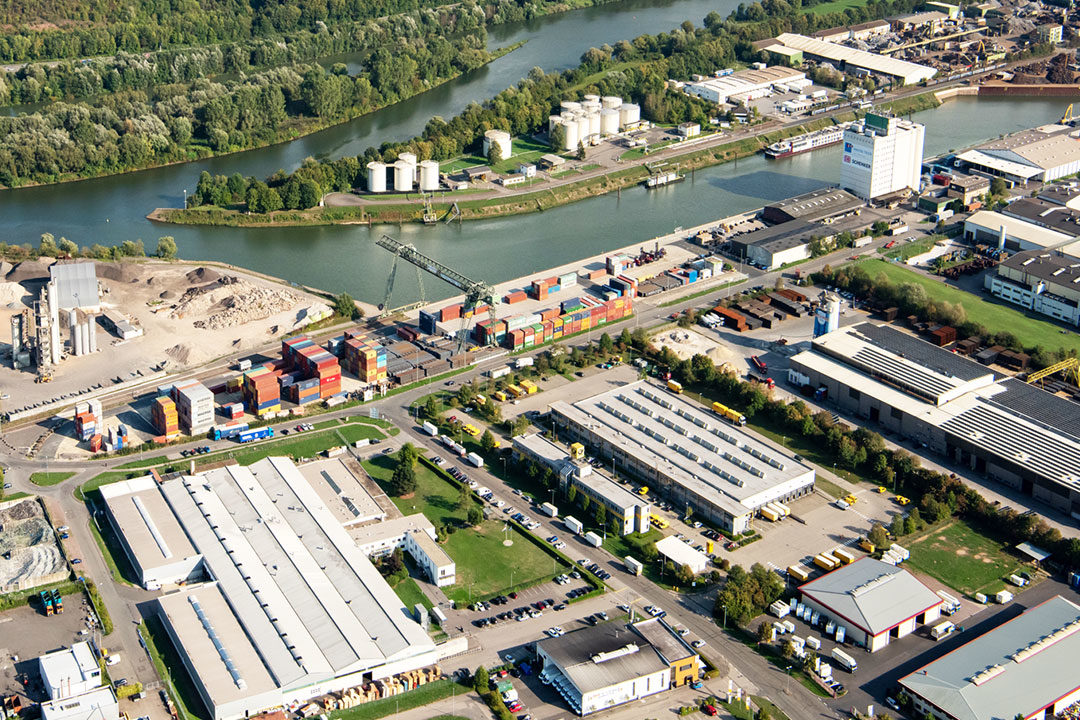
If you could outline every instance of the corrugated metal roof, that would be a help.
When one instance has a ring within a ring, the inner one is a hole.
[[[908,84],[916,83],[924,79],[932,78],[938,71],[929,67],[853,48],[792,33],[783,33],[777,36],[776,40],[786,46],[801,50],[805,53],[892,76],[901,78]]]
[[[91,307],[96,307],[100,304],[96,274],[96,264],[92,262],[58,262],[50,266],[50,275],[57,294],[58,308],[65,309]]]

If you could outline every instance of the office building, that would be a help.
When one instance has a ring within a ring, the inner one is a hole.
[[[846,640],[873,652],[883,649],[890,642],[915,632],[918,626],[931,623],[939,618],[942,599],[933,591],[905,570],[869,557],[864,557],[799,587],[804,603],[844,628]]]
[[[1067,255],[1035,250],[1012,255],[998,265],[994,274],[987,273],[984,281],[986,289],[993,295],[1009,302],[1073,326],[1080,326],[1080,259]]]
[[[899,683],[912,699],[914,714],[939,720],[992,720],[1021,717],[1027,720],[1046,720],[1060,714],[1071,705],[1080,701],[1080,675],[1076,670],[1076,659],[1080,654],[1080,606],[1061,596],[1055,596],[900,679]]]
[[[436,541],[436,531],[434,525],[421,513],[414,514],[350,528],[349,533],[361,551],[370,558],[388,555],[398,548],[402,548],[425,573],[433,584],[443,587],[456,583],[456,564]]]
[[[42,720],[119,720],[119,706],[118,701],[111,687],[103,686],[74,696],[58,698],[41,703],[40,708]]]
[[[53,700],[75,696],[102,686],[103,682],[103,674],[93,651],[88,642],[78,642],[68,648],[52,652],[38,657],[38,669],[44,687],[49,696]]]
[[[898,118],[868,113],[865,117],[852,123],[844,133],[840,185],[858,197],[869,200],[905,191],[919,191],[925,129],[921,124]]]
[[[796,461],[794,457],[734,425],[694,401],[641,380],[572,404],[561,400],[551,405],[551,416],[559,438],[583,443],[598,457],[614,463],[618,471],[637,478],[680,509],[690,508],[697,517],[737,534],[747,530],[754,513],[769,502],[794,500],[813,491],[815,470]]]

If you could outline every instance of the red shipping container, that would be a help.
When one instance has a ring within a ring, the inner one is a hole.
[[[90,448],[92,452],[97,452],[101,450],[103,436],[101,434],[97,434],[92,436],[90,440]]]
[[[462,306],[459,302],[458,304],[447,306],[441,309],[441,321],[444,322],[461,318]]]
[[[334,375],[322,378],[320,378],[320,386],[336,382],[340,384],[341,377],[340,372]]]
[[[558,277],[553,277],[543,280],[549,286],[553,286],[558,285]]]

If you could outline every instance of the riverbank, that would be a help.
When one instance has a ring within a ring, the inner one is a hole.
[[[800,125],[763,132],[718,145],[673,155],[658,153],[641,159],[632,166],[599,174],[556,187],[479,200],[467,200],[432,203],[432,208],[441,220],[448,217],[456,204],[460,220],[478,220],[539,212],[639,185],[649,174],[644,164],[661,159],[670,163],[678,163],[682,170],[691,171],[752,156],[778,140],[854,119],[854,113],[850,112],[811,120]],[[281,211],[265,214],[258,214],[207,206],[185,209],[157,208],[145,217],[152,221],[174,224],[243,227],[278,227],[423,222],[424,206],[420,203],[387,204],[341,207],[318,207],[303,211]]]

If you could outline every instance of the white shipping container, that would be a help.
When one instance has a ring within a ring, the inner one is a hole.
[[[439,433],[438,429],[433,423],[425,421],[422,425],[424,432],[433,437],[438,435]]]
[[[466,459],[472,464],[476,467],[483,467],[484,463],[483,459],[478,454],[474,452],[467,453]]]
[[[629,572],[637,576],[641,575],[643,571],[643,564],[630,556],[626,556],[624,559]]]
[[[515,367],[519,369],[521,368],[533,366],[534,364],[534,359],[531,357],[523,357],[515,359]]]
[[[781,619],[787,616],[790,612],[790,606],[779,600],[770,605],[769,612],[776,617]]]
[[[509,375],[511,371],[511,367],[505,366],[503,367],[495,368],[487,372],[490,378],[495,379]]]
[[[821,644],[820,639],[815,636],[808,636],[806,639],[806,646],[816,651],[820,650]]]

